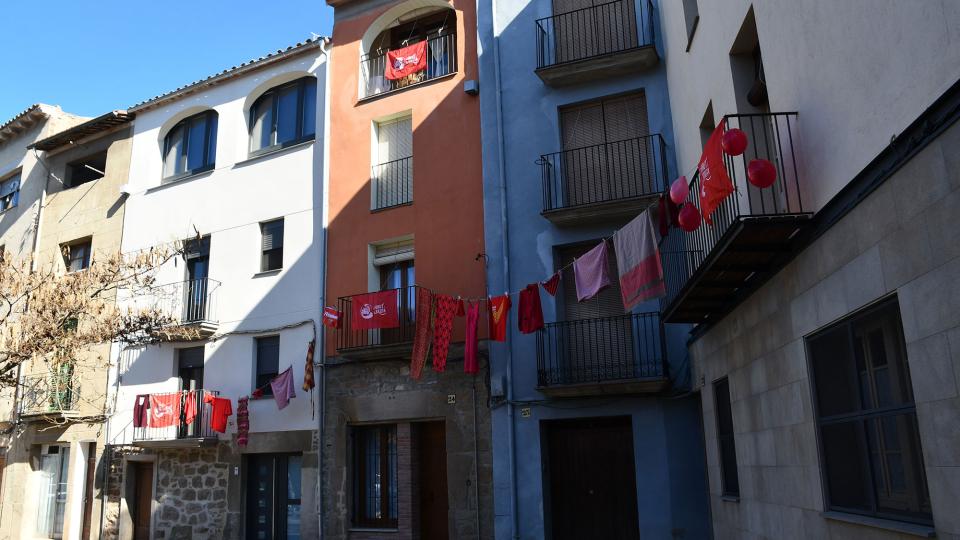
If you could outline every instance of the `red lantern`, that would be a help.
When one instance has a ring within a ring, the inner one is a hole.
[[[776,167],[769,161],[764,159],[754,159],[748,164],[747,173],[748,181],[755,186],[759,188],[767,188],[773,185],[776,179],[777,175]]]
[[[741,130],[737,128],[733,128],[724,132],[722,137],[721,144],[724,153],[733,156],[741,155],[746,149],[748,145],[747,135]]]
[[[680,228],[687,232],[691,232],[697,229],[701,223],[701,216],[699,211],[693,204],[685,204],[679,212],[678,221]]]

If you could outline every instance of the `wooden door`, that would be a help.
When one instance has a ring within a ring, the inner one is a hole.
[[[150,540],[152,505],[153,477],[153,464],[148,462],[135,462],[131,464],[135,486],[134,487],[133,507],[131,511],[134,527],[134,540]]]
[[[581,540],[587,538],[626,540],[639,539],[639,534],[632,429],[630,417],[612,417],[544,422],[544,451],[545,492],[550,497],[545,503],[545,512],[548,517],[549,537],[555,540]]]
[[[425,422],[413,424],[418,434],[418,455],[419,471],[421,540],[448,540],[448,497],[446,467],[445,424],[441,421],[436,422]]]
[[[89,540],[91,536],[92,508],[94,496],[94,490],[96,463],[96,455],[97,445],[95,441],[88,444],[88,455],[87,459],[84,489],[83,507],[82,528],[81,539],[85,540]]]

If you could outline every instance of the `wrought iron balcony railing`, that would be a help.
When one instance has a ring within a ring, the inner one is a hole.
[[[191,391],[183,391],[151,394],[147,396],[148,402],[151,396],[158,396],[166,401],[173,400],[179,405],[179,417],[170,425],[162,427],[154,427],[150,425],[150,415],[148,411],[146,425],[133,428],[133,441],[138,442],[153,442],[176,441],[217,438],[217,432],[212,429],[212,404],[205,403],[204,399],[205,395],[219,396],[219,391],[198,389]],[[197,414],[188,421],[187,413],[191,408]]]
[[[379,210],[410,203],[413,199],[413,185],[412,156],[380,164],[374,165],[371,172],[371,187],[373,194],[373,210]]]
[[[166,284],[154,288],[152,292],[155,300],[155,306],[175,320],[176,325],[188,325],[202,323],[216,323],[217,292],[221,285],[219,281],[207,278],[199,278]]]
[[[391,80],[385,77],[387,57],[387,50],[382,53],[367,55],[360,62],[360,75],[361,81],[360,98],[362,99],[409,87],[457,72],[456,33],[449,33],[427,39],[427,54],[426,69],[409,75],[401,79]]]
[[[645,8],[639,7],[635,0],[616,0],[536,20],[537,48],[537,69],[611,55],[654,45],[653,3],[640,1]]]
[[[342,297],[338,298],[338,308],[341,314],[341,327],[337,334],[337,350],[342,353],[364,349],[388,349],[392,350],[401,349],[407,346],[411,346],[415,335],[416,319],[416,304],[418,285],[396,289],[399,326],[392,328],[365,330],[356,330],[352,328],[352,322],[353,310],[362,308],[354,303],[354,299],[357,295]]]
[[[667,161],[664,141],[658,133],[647,136],[573,149],[542,155],[538,161],[541,167],[544,215],[555,211],[599,204],[630,200],[659,195],[664,189],[667,176]]]
[[[22,390],[20,400],[20,410],[22,415],[32,416],[43,415],[59,415],[76,412],[80,397],[80,386],[72,368],[66,367],[59,373],[25,376],[22,380]]]
[[[537,334],[537,363],[538,387],[545,388],[566,385],[575,385],[613,383],[642,379],[666,379],[668,372],[666,360],[664,330],[658,312],[648,312],[611,317],[550,323]]]

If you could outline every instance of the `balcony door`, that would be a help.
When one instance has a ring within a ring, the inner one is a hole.
[[[619,0],[612,2],[608,0],[553,0],[553,13],[554,51],[556,63],[570,62],[638,47],[637,19],[634,0]]]
[[[177,349],[178,365],[178,374],[181,390],[188,392],[203,389],[204,367],[204,346]],[[182,438],[199,437],[202,414],[198,414],[192,423],[187,423],[181,419],[178,429],[178,436]],[[202,411],[204,405],[202,400],[202,396],[198,393],[184,393],[181,411],[185,409],[188,400],[195,400],[196,411]]]
[[[186,259],[187,282],[184,287],[185,295],[183,322],[198,322],[206,319],[206,314],[208,291],[210,236],[197,240],[187,241],[184,255]]]
[[[613,97],[563,107],[559,110],[563,152],[562,174],[557,175],[565,185],[554,187],[565,196],[564,206],[576,206],[635,197],[651,190],[654,174],[654,149],[648,137],[649,131],[645,94],[641,91],[630,95]]]
[[[50,445],[45,447],[40,459],[39,482],[39,508],[37,516],[37,536],[41,538],[56,539],[63,538],[64,520],[68,488],[68,473],[70,454],[70,446]]]
[[[246,471],[247,475],[246,538],[250,540],[301,540],[301,456],[286,454],[249,454],[247,460]]]
[[[414,331],[416,302],[415,279],[415,267],[413,259],[391,263],[385,266],[380,266],[380,291],[398,289],[398,312],[400,324],[398,328],[386,329],[381,330],[381,344],[401,343],[413,339]]]

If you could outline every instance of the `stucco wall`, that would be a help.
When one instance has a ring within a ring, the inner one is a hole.
[[[960,144],[960,124],[954,124],[748,299],[691,345],[696,380],[703,384],[703,408],[714,530],[718,538],[757,536],[783,538],[901,538],[896,533],[822,518],[824,501],[804,337],[858,309],[895,292],[899,305],[937,538],[960,538],[960,521],[956,509],[960,494],[960,392],[960,288],[960,237],[953,223],[960,194],[959,162],[955,150]],[[722,500],[712,381],[729,375],[740,489],[739,503]]]

